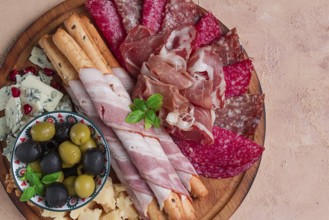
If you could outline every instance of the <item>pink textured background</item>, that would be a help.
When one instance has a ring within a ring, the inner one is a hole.
[[[315,219],[320,220],[328,219],[329,213],[329,134],[329,0],[289,0],[200,0],[198,4],[211,11],[230,28],[237,27],[242,43],[250,56],[254,58],[254,64],[266,96],[267,125],[266,148],[258,174],[252,187],[244,202],[233,216],[233,220],[266,219],[298,219],[302,220]],[[0,62],[19,35],[33,21],[49,9],[61,2],[61,0],[0,0]],[[24,219],[5,194],[4,189],[0,186],[0,219]]]

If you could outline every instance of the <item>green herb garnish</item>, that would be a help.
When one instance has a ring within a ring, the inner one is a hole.
[[[28,181],[30,185],[30,186],[26,188],[20,198],[20,202],[25,202],[29,200],[36,195],[43,195],[45,190],[45,185],[48,185],[59,180],[62,174],[62,172],[57,172],[46,175],[41,179],[42,175],[41,173],[34,172],[32,168],[28,165],[25,172],[23,177],[20,179],[23,181]]]
[[[137,123],[144,119],[144,125],[145,129],[149,129],[153,126],[157,128],[161,127],[160,126],[160,118],[155,114],[161,109],[163,102],[163,96],[160,94],[153,94],[145,101],[141,99],[138,98],[134,99],[134,103],[130,105],[132,112],[128,114],[129,115],[125,118],[125,122],[133,124],[133,123]]]

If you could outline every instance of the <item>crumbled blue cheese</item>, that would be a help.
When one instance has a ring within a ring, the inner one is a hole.
[[[0,89],[0,111],[4,110],[6,107],[8,101],[11,96],[11,86],[5,86]]]
[[[41,100],[42,96],[42,92],[40,90],[33,88],[22,88],[23,95],[21,95],[21,99],[23,104],[28,104],[32,106],[32,111],[30,114],[34,116],[37,116],[43,113],[44,111]]]
[[[29,59],[32,63],[42,68],[43,69],[45,68],[54,69],[54,68],[47,58],[47,57],[43,50],[37,47],[34,47],[32,50],[31,55]]]
[[[36,89],[42,92],[41,95],[40,101],[43,108],[48,111],[52,111],[56,108],[60,101],[63,96],[63,94],[59,91],[51,87],[40,81],[37,77],[33,76],[28,76],[25,80],[21,82],[21,88],[26,90],[27,89]]]
[[[73,110],[71,101],[68,95],[64,95],[58,105],[55,110],[58,111],[71,111]]]
[[[48,76],[45,74],[44,73],[43,69],[42,71],[41,69],[38,73],[39,76],[41,81],[46,84],[49,85],[50,85],[53,78],[52,76]]]
[[[21,119],[23,116],[21,102],[20,98],[17,98],[11,97],[8,101],[5,111],[6,121],[8,128],[12,131],[10,132],[14,133],[19,129],[20,125]]]
[[[0,141],[4,140],[8,134],[10,130],[9,129],[6,122],[6,118],[5,117],[1,117],[0,120]]]
[[[8,135],[6,141],[6,146],[3,150],[3,155],[7,158],[9,162],[11,162],[11,158],[15,143],[16,139],[16,138],[10,135]]]

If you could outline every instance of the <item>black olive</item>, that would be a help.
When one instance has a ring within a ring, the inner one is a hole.
[[[84,170],[88,173],[93,175],[97,175],[101,173],[104,165],[105,160],[104,156],[100,150],[95,148],[88,150],[85,154],[83,160],[83,164]]]
[[[70,168],[67,168],[63,169],[64,177],[66,178],[72,176],[76,176],[78,175],[77,171],[78,165],[76,165]]]
[[[70,140],[70,130],[74,123],[60,123],[55,125],[55,139],[60,143],[64,142],[65,141]]]
[[[58,149],[59,144],[58,143],[56,140],[52,139],[51,140],[44,142],[39,143],[41,144],[42,148],[43,155],[45,155],[52,151],[57,151]]]
[[[57,151],[52,151],[45,155],[44,155],[40,162],[40,164],[43,174],[48,174],[56,172],[61,171],[62,167],[61,169],[62,162],[59,155]]]
[[[64,184],[56,182],[51,184],[47,187],[46,194],[46,200],[49,206],[54,207],[62,207],[66,202],[68,198],[68,193],[66,188]]]
[[[42,154],[42,150],[40,145],[39,143],[32,140],[27,140],[27,141],[22,143],[18,145],[15,151],[15,153],[17,157],[21,162],[25,163],[29,163],[34,161],[40,158]]]

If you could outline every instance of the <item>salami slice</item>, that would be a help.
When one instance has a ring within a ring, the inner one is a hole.
[[[265,148],[244,137],[227,130],[214,126],[213,129],[213,133],[215,140],[213,145],[201,145],[194,142],[188,141],[181,139],[174,138],[174,140],[184,154],[191,162],[199,175],[202,175],[209,178],[226,178],[235,176],[245,171],[255,163],[261,156]]]
[[[190,0],[169,0],[165,8],[165,17],[164,17],[161,29],[162,32],[167,32],[174,29],[184,26],[193,25],[197,23],[202,16],[204,12],[194,3]]]
[[[207,45],[211,43],[219,38],[221,34],[221,31],[219,22],[215,16],[211,13],[207,12],[196,25],[197,34],[196,38],[193,43],[193,48],[198,48],[198,47]]]
[[[168,0],[144,0],[143,6],[142,19],[142,24],[150,29],[155,33],[159,32],[163,20],[165,8],[167,1]]]
[[[226,86],[225,97],[227,98],[237,96],[239,96],[247,92],[251,77],[251,74],[254,69],[252,63],[251,59],[247,59],[240,62],[227,66],[223,67],[224,77],[226,82]]]
[[[85,5],[87,9],[93,18],[98,28],[99,28],[107,42],[111,50],[114,54],[122,66],[125,66],[120,52],[120,46],[126,36],[126,32],[125,31],[119,15],[118,14],[114,4],[110,1],[104,0],[87,0]]]
[[[243,49],[239,41],[239,37],[237,33],[237,30],[234,28],[223,36],[218,40],[211,44],[211,45],[213,49],[214,53],[218,54],[220,58],[219,63],[223,66],[229,65],[244,60],[244,58]]]
[[[222,128],[229,130],[239,135],[242,135],[248,138],[253,137],[254,133],[262,115],[264,108],[264,94],[246,94],[241,96],[236,97],[232,97],[225,100],[224,108],[219,108],[215,110],[216,116],[215,124]]]
[[[116,6],[118,11],[118,13],[122,19],[122,22],[125,29],[127,33],[131,31],[133,28],[141,23],[141,16],[142,12],[143,0],[114,0]]]

